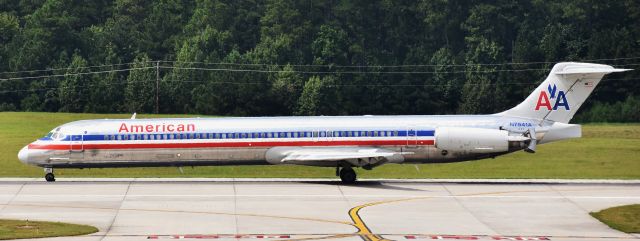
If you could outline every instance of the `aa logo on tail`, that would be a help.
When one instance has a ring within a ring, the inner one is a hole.
[[[565,110],[570,110],[570,108],[566,98],[565,92],[561,90],[557,90],[557,88],[555,84],[552,86],[550,83],[546,91],[541,91],[539,95],[535,110],[539,110],[541,108],[545,108],[548,110],[556,110],[560,107],[564,107]],[[553,100],[553,105],[551,104]]]

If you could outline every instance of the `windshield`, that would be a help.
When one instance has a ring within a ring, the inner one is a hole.
[[[45,137],[47,137],[56,140],[64,138],[65,135],[59,130],[62,128],[58,127],[48,133]]]

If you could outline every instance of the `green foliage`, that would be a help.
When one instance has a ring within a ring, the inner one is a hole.
[[[629,96],[626,100],[613,103],[607,103],[597,102],[588,110],[580,112],[575,118],[575,122],[581,123],[590,122],[637,122],[640,118],[640,98]]]
[[[88,101],[87,86],[91,86],[89,82],[91,79],[88,75],[84,75],[87,71],[87,61],[76,53],[72,56],[72,61],[65,74],[65,78],[61,81],[59,91],[59,99],[61,103],[60,112],[82,112]]]
[[[462,79],[459,75],[451,73],[452,68],[451,65],[455,65],[457,61],[450,48],[442,47],[435,52],[428,61],[429,64],[434,65],[432,78],[425,78],[423,83],[425,87],[419,90],[419,94],[416,103],[416,107],[421,113],[430,114],[454,114],[458,105],[457,101],[460,97],[463,83],[461,81]],[[417,55],[422,55],[418,53]]]
[[[640,2],[631,0],[615,1],[595,1],[573,0],[560,2],[547,0],[515,1],[502,0],[346,1],[325,0],[309,1],[279,0],[258,1],[192,0],[116,0],[82,1],[41,0],[37,1],[11,1],[0,5],[0,91],[0,105],[7,110],[92,112],[102,113],[127,111],[150,112],[155,111],[155,74],[161,77],[159,109],[164,113],[196,113],[221,115],[366,114],[411,114],[492,113],[504,110],[522,101],[546,75],[554,62],[587,60],[626,68],[635,68],[640,53]],[[583,121],[640,121],[634,109],[623,104],[640,98],[640,70],[606,76],[617,81],[602,81],[578,117]],[[108,71],[140,66],[152,66],[159,63],[161,68],[115,72]],[[1,79],[40,75],[62,75],[54,77],[13,80]],[[37,72],[15,72],[25,70],[42,70]],[[66,75],[80,71],[84,75]]]
[[[154,70],[149,68],[153,66],[146,54],[140,54],[135,60],[133,67],[136,69],[129,71],[132,72],[128,75],[125,93],[125,109],[130,113],[136,112],[147,113],[152,113],[155,105],[156,75]]]
[[[183,2],[179,0],[158,0],[151,2],[151,9],[148,16],[145,17],[144,24],[144,32],[149,33],[149,55],[154,59],[159,59],[163,57],[175,47],[181,35],[175,34],[180,32],[186,21],[184,18],[189,15],[181,14],[186,10]]]
[[[128,83],[120,73],[116,72],[110,72],[100,75],[94,75],[92,85],[88,90],[90,94],[89,101],[85,111],[95,113],[112,113],[122,111],[129,111],[124,107],[125,91]],[[107,44],[104,59],[104,63],[111,64],[121,64],[120,58],[117,55],[113,44]],[[116,68],[107,68],[107,70],[112,70]]]
[[[302,94],[298,101],[298,108],[296,112],[297,115],[325,115],[331,113],[332,101],[331,95],[332,93],[331,86],[334,82],[334,78],[330,76],[326,76],[322,78],[317,76],[313,76],[305,83]]]
[[[6,13],[0,13],[0,43],[4,45],[5,44],[18,32],[19,28],[19,24],[18,19],[16,16]]]
[[[311,44],[312,51],[315,57],[314,64],[322,65],[325,64],[334,64],[343,65],[348,64],[348,56],[347,56],[349,44],[348,35],[344,30],[327,25],[322,25],[316,39]]]
[[[293,113],[296,111],[297,103],[304,86],[306,88],[304,81],[300,75],[293,72],[293,66],[287,65],[282,68],[281,72],[278,72],[275,76],[272,85],[271,93],[275,100],[280,110],[282,110],[279,114],[285,115],[289,113]]]
[[[483,63],[498,63],[501,50],[497,44],[485,38],[482,37],[478,38],[467,38],[470,49],[465,58],[468,65],[466,67],[466,81],[463,87],[462,92],[461,102],[458,113],[478,114],[479,113],[489,113],[493,111],[492,106],[486,104],[495,101],[495,97],[500,98],[503,93],[502,91],[494,91],[494,87],[500,85],[494,85],[497,75],[491,72],[496,70],[496,66],[480,65]]]

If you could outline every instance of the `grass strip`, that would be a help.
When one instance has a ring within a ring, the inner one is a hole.
[[[98,232],[98,229],[92,226],[73,224],[58,222],[33,221],[27,220],[18,220],[0,219],[0,240],[21,239],[51,237],[74,236],[89,234]]]
[[[591,212],[590,215],[614,229],[627,233],[640,233],[640,204],[632,204],[634,205],[629,205],[613,207],[609,208],[596,212]]]

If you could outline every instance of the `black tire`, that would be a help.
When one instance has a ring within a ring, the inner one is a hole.
[[[352,184],[356,182],[357,175],[356,175],[355,171],[351,168],[342,168],[340,171],[340,177],[343,183],[348,184]]]
[[[53,173],[47,173],[45,176],[45,180],[48,182],[53,182],[55,181],[55,177]]]

